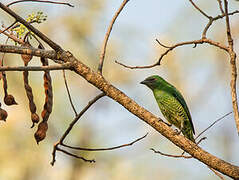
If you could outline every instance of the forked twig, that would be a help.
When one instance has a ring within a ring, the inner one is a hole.
[[[63,152],[63,153],[73,157],[76,158],[80,159],[86,162],[93,163],[95,163],[95,161],[93,158],[92,160],[86,159],[85,158],[71,153],[58,147],[57,146],[57,151]]]
[[[86,107],[82,109],[82,110],[74,119],[69,125],[68,127],[60,139],[59,142],[56,143],[53,148],[52,156],[53,158],[51,163],[53,166],[56,160],[56,153],[58,146],[62,144],[65,139],[70,132],[71,130],[78,121],[83,114],[93,105],[96,101],[105,96],[105,93],[101,93],[92,100],[90,101],[89,102]]]
[[[162,53],[157,62],[151,65],[141,66],[130,66],[117,62],[119,61],[114,61],[118,64],[127,68],[134,69],[139,69],[150,68],[154,67],[158,65],[160,65],[162,59],[170,52],[176,48],[179,47],[186,45],[194,45],[194,47],[199,44],[204,44],[204,43],[217,47],[226,51],[228,51],[228,47],[225,46],[219,42],[206,38],[202,38],[202,39],[190,41],[181,42],[176,44],[172,46],[167,46],[163,45],[163,47],[167,48],[164,53]],[[157,42],[161,45],[163,44],[157,40]]]

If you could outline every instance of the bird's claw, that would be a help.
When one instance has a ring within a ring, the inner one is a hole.
[[[182,131],[177,129],[174,130],[175,135],[180,135]]]

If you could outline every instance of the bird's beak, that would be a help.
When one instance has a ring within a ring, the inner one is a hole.
[[[147,81],[145,80],[141,82],[139,83],[141,84],[147,84]]]

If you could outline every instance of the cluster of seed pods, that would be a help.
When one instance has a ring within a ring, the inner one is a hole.
[[[37,113],[37,109],[36,105],[34,101],[33,91],[30,85],[29,80],[29,71],[23,71],[23,78],[25,91],[29,102],[29,108],[31,115],[32,124],[31,128],[35,127],[35,124],[38,124],[37,130],[34,135],[37,144],[44,139],[45,139],[47,130],[48,128],[48,124],[47,122],[52,111],[53,102],[52,83],[50,73],[51,72],[46,70],[44,73],[43,77],[44,83],[45,97],[45,101],[42,112],[41,113],[42,120],[39,124],[40,119],[39,115]],[[3,70],[0,75],[0,80],[1,78],[3,82],[4,96],[4,103],[9,106],[13,105],[17,105],[17,103],[15,100],[14,96],[10,94],[8,94],[8,90],[6,73]],[[32,60],[32,56],[24,54],[20,56],[23,61],[25,66],[28,66],[29,62]],[[0,105],[0,120],[6,121],[8,115],[7,111],[1,108],[1,102]],[[46,58],[40,58],[43,67],[44,66],[48,66],[48,59]],[[26,42],[21,46],[29,47],[27,48],[31,47],[30,43],[28,41],[24,41]],[[44,48],[40,43],[39,47],[40,49],[44,49]],[[3,62],[1,62],[1,65],[3,65]]]

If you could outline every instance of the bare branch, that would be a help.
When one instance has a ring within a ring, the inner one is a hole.
[[[228,52],[230,57],[231,71],[231,80],[230,84],[231,88],[231,92],[232,102],[234,114],[235,122],[238,134],[239,137],[239,118],[238,105],[237,98],[236,85],[237,75],[236,58],[236,53],[234,52],[233,41],[231,33],[229,18],[228,11],[228,1],[226,0],[224,0],[224,5],[226,17],[226,30],[229,47],[229,51]]]
[[[63,77],[64,81],[68,96],[68,98],[70,102],[72,108],[75,114],[76,117],[78,113],[77,112],[73,103],[70,92],[67,81],[64,69],[63,72]]]
[[[159,65],[158,62],[154,64],[150,65],[140,66],[129,66],[124,64],[117,61],[114,62],[126,68],[133,69],[140,69],[151,68],[156,66]]]
[[[7,6],[8,7],[14,4],[20,3],[23,2],[34,2],[49,3],[55,4],[66,5],[71,7],[75,7],[71,4],[69,3],[60,2],[50,1],[36,0],[20,0],[12,2],[5,6]]]
[[[0,52],[8,53],[21,54],[31,55],[39,57],[45,57],[53,60],[55,59],[59,59],[57,60],[61,59],[59,57],[61,56],[57,56],[57,53],[53,50],[48,50],[38,49],[36,48],[23,46],[19,47],[20,46],[6,45],[0,44]]]
[[[58,70],[71,69],[71,63],[67,63],[59,65],[43,66],[15,66],[17,67],[1,66],[0,68],[0,72],[3,71],[39,71],[54,70]]]
[[[104,96],[105,96],[105,93],[102,93],[100,94],[93,99],[94,100],[89,101],[88,105],[79,113],[69,125],[67,129],[62,136],[59,141],[59,142],[56,143],[53,148],[52,156],[53,158],[51,163],[53,166],[56,160],[55,158],[56,154],[56,150],[57,151],[59,147],[58,146],[63,144],[63,142],[68,134],[69,134],[71,130],[78,121],[83,114],[98,100]]]
[[[224,11],[222,5],[222,1],[221,0],[217,0],[218,2],[219,8],[222,14],[224,14]]]
[[[173,155],[164,153],[159,151],[154,150],[156,149],[151,148],[149,149],[155,152],[153,153],[157,153],[160,154],[164,156],[176,158],[184,158],[189,159],[194,157],[191,156],[177,155]]]
[[[18,22],[16,21],[14,22],[9,26],[2,31],[1,30],[0,34],[3,33],[8,30]]]
[[[104,41],[102,46],[102,50],[101,51],[99,64],[98,69],[98,71],[101,75],[102,73],[103,66],[106,50],[106,49],[109,37],[112,30],[114,24],[121,11],[122,11],[125,6],[129,1],[130,0],[124,0],[119,8],[116,12],[111,21],[105,36]]]
[[[200,133],[199,133],[195,139],[197,139],[199,137],[209,129],[218,122],[223,119],[227,116],[231,114],[233,112],[230,112],[226,114],[215,121],[209,126]]]
[[[212,17],[208,15],[202,10],[191,0],[189,0],[194,7],[203,15],[209,19]]]
[[[224,14],[216,16],[217,17],[210,17],[209,20],[208,24],[206,25],[204,29],[202,34],[202,38],[206,38],[206,34],[208,30],[214,21],[216,21],[225,17],[226,16],[225,12]],[[238,14],[239,12],[237,9],[236,11],[234,11],[230,13],[227,14],[230,16],[236,14]]]
[[[167,48],[167,49],[164,53],[163,52],[159,58],[158,62],[155,63],[155,64],[144,66],[128,66],[118,62],[119,61],[114,61],[117,63],[127,68],[133,69],[137,69],[150,68],[154,67],[158,65],[160,65],[161,61],[164,57],[165,56],[171,51],[178,47],[180,47],[186,45],[195,45],[194,47],[198,44],[202,44],[204,43],[217,47],[226,51],[228,51],[228,47],[227,47],[220,43],[207,38],[202,38],[202,39],[190,41],[186,41],[184,42],[178,43],[172,46],[166,46],[164,45],[162,46]],[[157,42],[161,45],[163,44],[158,40]]]
[[[65,147],[77,150],[90,151],[105,151],[117,149],[124,147],[131,146],[135,143],[145,138],[148,134],[147,132],[145,135],[129,143],[117,146],[106,148],[88,148],[76,147],[67,145],[63,143],[61,145]]]
[[[57,151],[59,151],[63,152],[63,153],[68,155],[82,160],[86,162],[93,163],[95,163],[95,160],[94,159],[90,160],[86,159],[85,158],[71,153],[58,147],[57,146]],[[51,162],[52,166],[54,163],[52,164]]]

